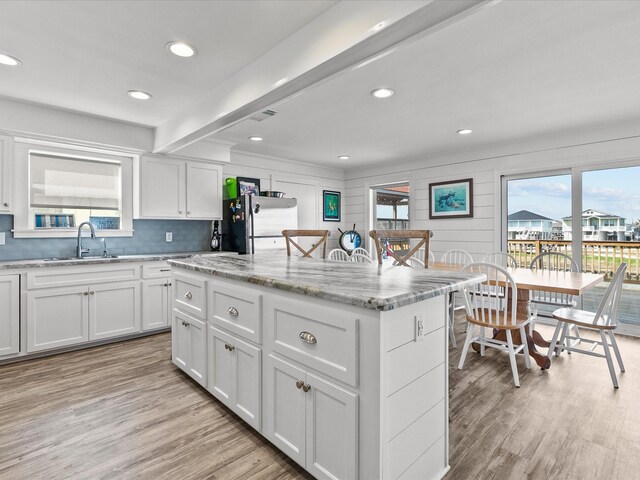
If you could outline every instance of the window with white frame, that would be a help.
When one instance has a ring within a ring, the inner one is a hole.
[[[133,192],[133,176],[135,155],[93,148],[24,139],[15,142],[16,173],[15,182],[26,187],[17,190],[14,227],[15,238],[34,237],[64,237],[76,235],[78,224],[89,220],[103,236],[132,236]]]

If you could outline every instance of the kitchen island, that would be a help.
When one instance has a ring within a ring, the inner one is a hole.
[[[481,275],[447,271],[340,262],[266,255],[203,255],[181,260],[171,260],[173,284],[172,361],[265,437],[318,479],[440,479],[448,469],[448,404],[446,294],[485,279]]]

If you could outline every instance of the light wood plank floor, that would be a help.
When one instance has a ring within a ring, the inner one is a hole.
[[[39,479],[304,479],[312,478],[171,364],[169,333],[131,341],[0,367],[0,480]],[[621,337],[619,342],[628,371],[619,377],[620,390],[613,390],[604,360],[574,354],[556,359],[549,372],[534,368],[526,373],[520,358],[521,389],[513,388],[507,356],[491,349],[485,358],[471,353],[463,371],[456,368],[460,350],[450,350],[451,470],[445,479],[638,479],[640,474],[640,340]],[[459,343],[463,342],[463,321],[458,321],[456,328]],[[550,327],[539,327],[549,338]]]

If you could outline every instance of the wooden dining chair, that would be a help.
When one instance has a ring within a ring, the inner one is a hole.
[[[625,369],[615,336],[614,331],[619,323],[619,307],[624,277],[627,267],[627,263],[621,263],[614,275],[602,299],[596,312],[591,312],[569,307],[559,308],[553,312],[553,317],[558,322],[551,341],[547,356],[550,360],[555,352],[558,357],[563,350],[584,354],[606,359],[614,388],[618,388],[618,382],[610,349],[613,349],[620,370],[624,373]],[[601,340],[594,340],[582,337],[581,342],[593,344],[593,348],[587,349],[580,349],[564,341],[568,338],[568,325],[576,325],[582,328],[598,332]],[[603,353],[594,351],[598,346],[602,347]]]
[[[338,261],[342,261],[344,262],[349,261],[349,254],[345,251],[341,249],[337,248],[330,251],[327,258],[329,260]]]
[[[454,268],[459,268],[473,262],[471,254],[464,250],[456,249],[449,250],[443,254],[440,260],[440,263],[451,265]],[[464,305],[456,305],[456,292],[450,292],[448,300],[449,334],[451,343],[454,348],[457,348],[457,343],[455,337],[454,327],[455,321],[455,311],[466,308]]]
[[[567,307],[568,309],[577,305],[574,295],[563,293],[532,290],[530,293],[529,312],[532,320],[529,326],[530,331],[534,327],[535,321],[538,315],[538,308],[541,306],[548,306],[558,308]],[[538,255],[532,259],[529,266],[531,269],[556,271],[575,272],[579,272],[579,265],[569,256],[559,252],[546,252]],[[574,340],[572,346],[579,344],[581,339],[578,325],[570,325],[569,332],[573,329],[573,334],[566,337],[565,340],[569,341]]]
[[[509,356],[513,379],[515,386],[520,386],[516,356],[518,352],[522,352],[527,370],[531,367],[525,329],[530,320],[527,314],[517,312],[517,302],[495,302],[496,295],[505,297],[509,296],[513,299],[517,299],[517,286],[510,274],[506,269],[494,264],[481,262],[469,264],[463,267],[462,271],[484,274],[487,278],[486,282],[467,287],[463,291],[466,310],[466,319],[469,325],[458,368],[462,369],[471,344],[477,342],[480,346],[480,353],[484,357],[485,347],[495,348],[507,352]],[[507,341],[486,337],[484,333],[485,328],[505,330]],[[480,333],[475,334],[476,327]]]
[[[432,235],[431,230],[370,230],[369,235],[373,240],[379,266],[383,264],[383,253],[386,249],[387,254],[395,260],[395,264],[401,266],[410,266],[408,260],[421,248],[429,249],[429,241]],[[394,239],[402,240],[409,239],[420,239],[420,241],[415,245],[401,258],[397,253],[391,249],[386,248],[385,242]],[[424,261],[425,269],[428,265],[428,261]]]
[[[511,254],[504,252],[496,251],[486,254],[482,260],[483,262],[495,264],[501,266],[505,268],[518,268],[518,263],[516,259]]]
[[[301,252],[303,257],[311,257],[311,254],[322,245],[323,246],[322,255],[322,259],[326,258],[326,253],[329,233],[329,230],[283,230],[282,234],[286,240],[287,256],[291,256],[291,245],[295,247]],[[320,239],[308,250],[306,250],[299,245],[292,237],[317,237]]]

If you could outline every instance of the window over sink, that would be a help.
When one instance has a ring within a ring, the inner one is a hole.
[[[16,176],[17,183],[28,187],[21,190],[22,201],[16,197],[16,204],[21,206],[15,211],[14,232],[16,237],[68,237],[77,235],[77,226],[86,221],[90,222],[100,231],[99,236],[132,236],[132,186],[135,155],[121,153],[92,148],[22,139],[15,142],[15,158],[20,166]]]

